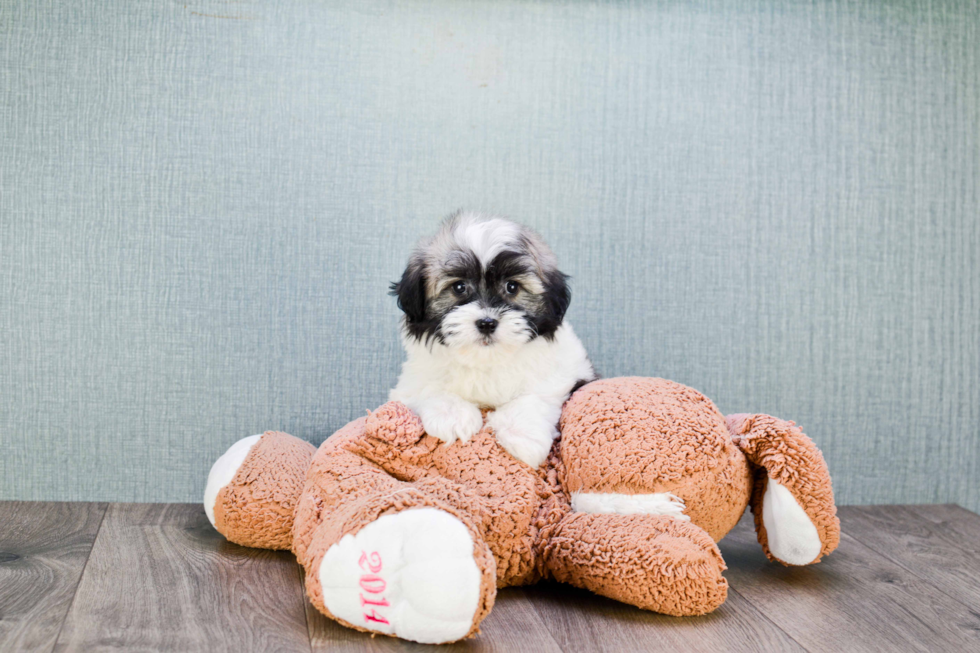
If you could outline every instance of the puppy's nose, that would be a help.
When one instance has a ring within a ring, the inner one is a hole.
[[[492,334],[498,325],[498,320],[486,317],[476,321],[476,325],[480,333],[487,335]]]

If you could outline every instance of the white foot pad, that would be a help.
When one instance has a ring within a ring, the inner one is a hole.
[[[683,514],[686,507],[682,499],[670,493],[631,494],[606,493],[571,492],[571,506],[573,511],[580,512],[602,514],[645,514],[670,516],[685,521],[690,521],[690,516]]]
[[[245,437],[234,444],[213,464],[208,477],[204,498],[204,507],[208,518],[212,525],[215,526],[214,508],[219,491],[231,482],[253,446],[258,442],[262,434]]]
[[[474,543],[466,526],[452,515],[434,508],[418,508],[383,516],[363,528],[355,535],[346,535],[326,552],[320,566],[319,573],[326,608],[336,617],[369,630],[395,635],[401,638],[422,643],[444,643],[463,638],[470,630],[480,597],[481,573],[473,557]]]
[[[814,561],[820,553],[822,545],[816,528],[789,490],[769,477],[763,501],[763,521],[767,536],[770,553],[779,560],[792,565],[806,565]]]

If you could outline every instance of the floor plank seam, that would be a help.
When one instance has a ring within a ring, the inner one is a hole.
[[[786,635],[789,639],[795,643],[804,651],[810,652],[810,650],[803,645],[791,634],[770,618],[761,608],[757,606],[744,595],[735,588],[729,585],[729,591],[737,595],[745,601],[747,605],[751,607],[761,618],[771,624],[775,628]]]
[[[309,602],[305,589],[305,574],[302,566],[297,559],[296,570],[299,584],[303,610],[304,622],[306,626],[307,639],[310,653],[314,653],[313,646],[313,639],[312,635],[308,609],[306,604]]]
[[[52,645],[51,653],[57,648],[65,625],[74,607],[79,588],[83,579],[93,552],[101,534],[102,527],[111,504],[107,502],[100,518],[98,527],[87,556],[75,585],[71,600],[63,617],[56,636]]]
[[[938,585],[919,574],[914,569],[891,557],[886,553],[880,551],[873,546],[862,541],[858,536],[847,533],[841,533],[870,551],[904,570],[926,585],[934,589],[948,598],[964,606],[971,611],[976,610],[974,606],[951,594]]]
[[[554,635],[548,627],[542,621],[542,625],[546,634],[547,634],[549,638],[562,653],[574,653],[569,651],[562,646],[560,642],[558,642]],[[538,614],[539,618],[542,616],[538,613],[535,607],[535,613]]]
[[[536,603],[528,597],[522,586],[521,590],[528,602],[535,615],[537,616],[540,624],[544,631],[559,650],[565,653],[572,653],[567,651],[556,638],[554,634],[548,626],[548,621],[545,615],[540,612]]]

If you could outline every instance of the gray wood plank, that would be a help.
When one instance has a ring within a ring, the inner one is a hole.
[[[711,614],[698,617],[672,617],[643,610],[566,585],[555,583],[546,583],[527,588],[528,595],[549,630],[566,653],[577,651],[608,651],[612,653],[659,650],[719,652],[724,651],[803,651],[801,647],[738,594],[730,592],[725,604]]]
[[[767,561],[756,540],[750,517],[746,516],[719,546],[730,569],[726,573],[732,587],[809,651],[880,651],[884,650],[951,651],[980,650],[980,612],[972,610],[845,533],[837,550],[817,565],[802,567],[787,567]]]
[[[479,652],[558,653],[562,650],[554,640],[526,595],[524,588],[506,588],[499,592],[493,609],[490,614],[481,624],[481,631],[475,638],[449,645],[439,647],[439,653]],[[434,650],[429,646],[417,644],[385,636],[374,636],[344,627],[320,614],[311,604],[307,602],[310,639],[314,653],[334,652],[369,651],[377,652]]]
[[[980,516],[956,505],[923,505],[919,506],[878,506],[846,507],[840,509],[842,524],[848,533],[879,554],[898,564],[913,574],[968,606],[980,609]]]
[[[292,554],[239,547],[228,542],[212,528],[199,504],[110,504],[55,650],[62,651],[144,650],[157,651],[310,651],[298,567]]]
[[[0,651],[50,651],[62,626],[107,506],[103,503],[68,503],[0,502]]]
[[[544,583],[524,588],[506,588],[499,593],[494,609],[482,625],[482,631],[475,639],[439,649],[449,651],[611,651],[616,652],[656,650],[660,648],[693,651],[798,651],[804,650],[740,596],[733,594],[721,609],[705,617],[679,619],[644,611],[570,586],[553,583]],[[324,617],[308,603],[308,620],[313,651],[404,651],[421,650],[426,647],[386,637],[375,637],[345,628]]]

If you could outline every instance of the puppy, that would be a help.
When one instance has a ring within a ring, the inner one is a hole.
[[[556,257],[536,232],[504,219],[460,211],[446,218],[436,235],[419,243],[399,281],[390,288],[404,314],[401,337],[408,356],[390,399],[404,403],[420,416],[427,433],[447,443],[466,441],[484,426],[480,408],[494,409],[487,421],[500,445],[518,459],[535,468],[544,462],[555,438],[562,405],[574,389],[596,377],[581,341],[563,319],[571,297],[566,275],[558,270]]]

